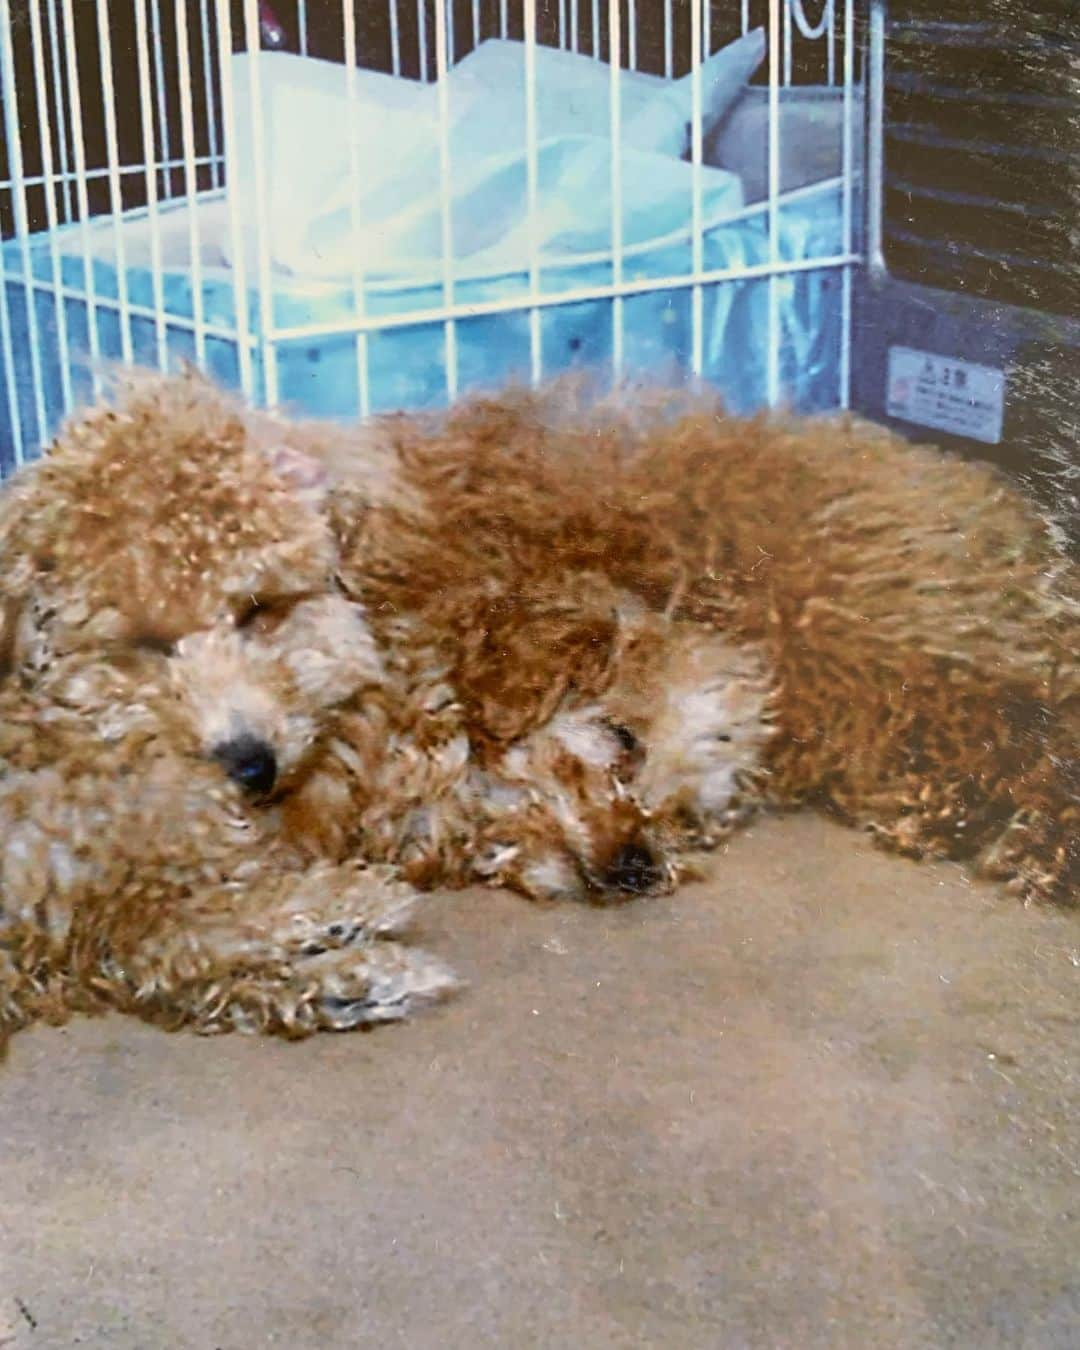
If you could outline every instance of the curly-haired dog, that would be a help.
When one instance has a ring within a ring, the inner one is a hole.
[[[1078,875],[1080,680],[1076,595],[1069,565],[1027,504],[994,477],[849,419],[727,421],[713,409],[637,399],[628,413],[575,404],[570,390],[470,402],[442,417],[389,419],[349,434],[245,412],[198,378],[139,377],[116,406],[87,412],[0,498],[0,832],[0,1030],[72,1009],[115,1005],[170,1024],[301,1033],[395,1018],[454,987],[441,963],[396,939],[416,890],[486,879],[541,897],[597,897],[658,889],[677,877],[680,853],[715,842],[758,800],[823,802],[905,850],[965,856],[1032,895],[1071,899]]]

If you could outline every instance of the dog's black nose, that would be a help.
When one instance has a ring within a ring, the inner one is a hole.
[[[265,742],[253,736],[241,736],[218,745],[214,752],[214,757],[231,779],[253,793],[264,794],[272,790],[277,774],[277,764],[273,749]]]
[[[607,887],[641,895],[657,887],[662,879],[662,870],[651,851],[641,843],[629,843],[619,850],[607,867],[603,880]]]

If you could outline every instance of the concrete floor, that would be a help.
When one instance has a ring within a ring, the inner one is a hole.
[[[80,1346],[150,1350],[373,1347],[793,1347],[1075,1347],[1080,1344],[1080,1122],[1076,1058],[1080,930],[1077,916],[1029,911],[943,866],[918,866],[878,854],[859,837],[812,816],[760,822],[711,865],[711,881],[617,910],[541,909],[496,892],[433,899],[423,935],[473,980],[459,1001],[403,1027],[295,1044],[170,1036],[118,1017],[22,1034],[0,1076],[0,1345],[9,1350]]]

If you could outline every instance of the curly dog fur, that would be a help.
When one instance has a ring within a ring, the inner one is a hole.
[[[0,508],[0,1036],[33,1019],[113,1006],[174,1026],[304,1033],[395,1019],[455,988],[452,972],[401,937],[417,891],[484,880],[540,898],[606,898],[673,885],[694,851],[716,843],[759,803],[820,802],[907,853],[960,857],[1032,898],[1074,899],[1080,867],[1080,650],[1073,569],[1031,506],[998,478],[850,418],[735,420],[674,394],[591,404],[570,387],[470,401],[438,417],[392,417],[349,433],[250,412],[191,375],[129,378],[116,402],[76,417],[44,459],[7,485]]]

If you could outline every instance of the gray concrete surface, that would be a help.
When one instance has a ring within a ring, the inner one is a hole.
[[[473,979],[459,1001],[406,1027],[297,1044],[169,1036],[118,1017],[19,1036],[0,1080],[0,1341],[6,1350],[80,1346],[175,1350],[392,1347],[1074,1347],[1080,1345],[1077,1032],[1080,919],[1025,909],[943,866],[919,866],[877,854],[860,838],[812,816],[760,822],[710,865],[710,878],[671,897],[607,911],[531,907],[508,894],[469,893],[432,902],[424,936]]]

